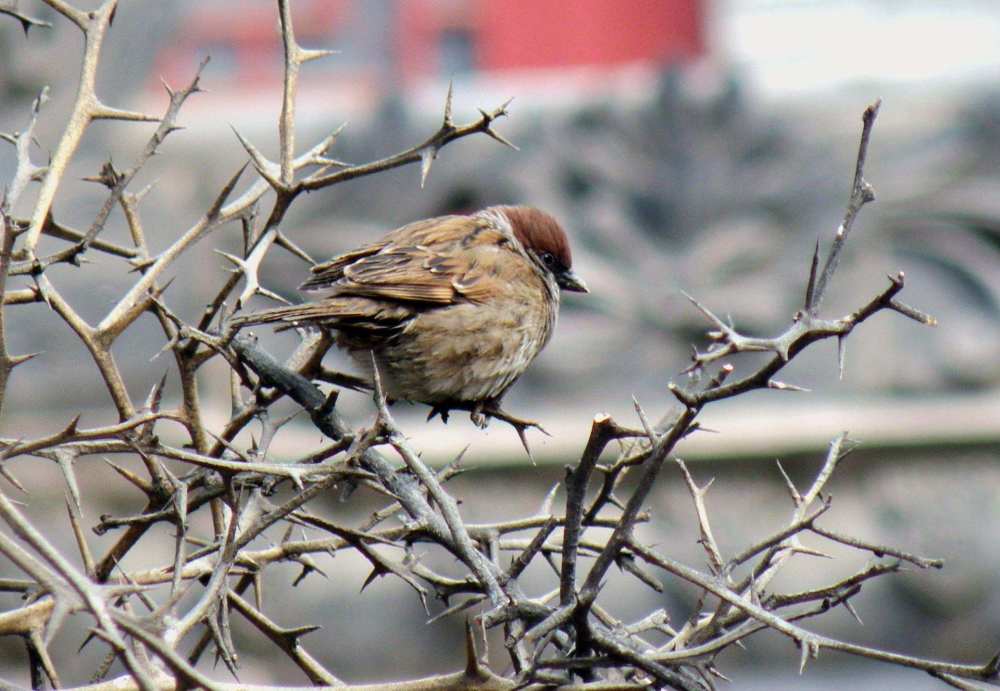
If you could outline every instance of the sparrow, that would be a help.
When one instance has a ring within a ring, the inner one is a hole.
[[[446,423],[450,409],[467,410],[474,423],[483,428],[490,416],[513,424],[527,450],[524,429],[538,424],[509,415],[500,408],[501,399],[550,340],[559,312],[561,290],[588,293],[586,283],[573,272],[571,251],[565,231],[552,215],[529,206],[492,206],[470,215],[449,215],[417,221],[394,230],[378,240],[314,266],[300,289],[314,295],[310,302],[237,316],[230,322],[237,328],[253,324],[278,323],[287,326],[314,326],[334,332],[336,345],[347,352],[371,377],[374,360],[386,398],[430,404],[429,420],[438,413]]]

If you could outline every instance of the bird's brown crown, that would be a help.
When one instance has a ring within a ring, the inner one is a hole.
[[[565,231],[554,217],[534,207],[518,206],[506,206],[500,208],[510,221],[513,232],[522,245],[540,255],[547,252],[553,255],[565,269],[572,268],[572,259],[570,247]]]

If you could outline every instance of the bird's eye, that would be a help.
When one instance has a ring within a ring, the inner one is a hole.
[[[549,252],[541,252],[541,258],[543,262],[547,267],[551,268],[556,265],[557,261],[553,254]]]

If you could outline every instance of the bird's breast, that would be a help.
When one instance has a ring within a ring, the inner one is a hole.
[[[423,312],[414,317],[399,334],[376,350],[376,357],[385,376],[387,392],[395,398],[431,403],[480,401],[499,397],[525,370],[549,340],[555,325],[558,309],[558,292],[554,301],[545,292],[511,289],[504,294],[480,303],[464,302]]]

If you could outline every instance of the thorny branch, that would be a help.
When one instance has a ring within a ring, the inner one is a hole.
[[[238,192],[245,170],[232,174],[206,212],[155,256],[147,244],[139,202],[146,193],[128,188],[170,133],[186,100],[200,90],[200,69],[184,89],[167,89],[171,104],[160,119],[105,106],[95,94],[101,51],[115,12],[116,0],[86,12],[62,0],[45,1],[83,33],[84,44],[76,101],[47,167],[34,164],[30,150],[47,92],[36,98],[25,130],[0,137],[15,147],[16,167],[0,201],[0,407],[15,367],[34,355],[11,355],[6,344],[6,309],[44,301],[88,349],[120,419],[85,427],[75,418],[36,438],[0,437],[0,475],[19,489],[25,489],[12,470],[27,458],[55,463],[65,479],[69,519],[79,558],[63,556],[5,493],[0,493],[0,517],[16,539],[0,531],[0,551],[22,577],[0,580],[0,591],[22,593],[24,605],[0,614],[0,635],[25,639],[33,686],[62,684],[49,648],[68,617],[83,615],[110,655],[89,689],[236,688],[212,679],[197,663],[211,644],[234,674],[238,666],[231,611],[263,635],[315,685],[340,685],[339,678],[303,646],[315,623],[292,626],[265,612],[264,575],[281,563],[301,566],[299,580],[322,571],[321,557],[339,552],[357,553],[372,569],[365,585],[379,577],[398,578],[419,595],[431,620],[463,613],[469,617],[463,670],[409,681],[406,688],[539,688],[550,685],[576,689],[713,688],[718,654],[761,630],[778,631],[798,645],[802,667],[823,648],[917,669],[957,686],[997,681],[999,658],[981,665],[963,665],[887,652],[812,633],[800,622],[840,606],[857,616],[851,600],[867,582],[899,572],[901,565],[940,569],[942,562],[831,530],[819,523],[833,507],[824,489],[850,445],[846,434],[836,438],[818,475],[803,494],[788,481],[792,503],[788,523],[727,558],[715,540],[706,499],[712,481],[702,484],[675,454],[706,405],[760,388],[797,390],[773,377],[806,347],[827,337],[844,341],[856,326],[885,309],[929,325],[933,318],[898,300],[905,278],[898,272],[884,291],[842,318],[823,318],[818,314],[857,216],[875,194],[863,171],[879,103],[866,109],[848,208],[821,265],[818,242],[807,281],[805,304],[784,333],[774,338],[746,337],[692,298],[712,326],[710,348],[693,356],[691,387],[669,386],[682,407],[654,426],[636,402],[639,430],[597,414],[579,461],[552,491],[533,515],[491,523],[470,523],[445,484],[462,470],[461,457],[437,473],[426,465],[391,417],[376,377],[374,423],[356,427],[341,415],[336,398],[314,382],[357,387],[352,378],[325,370],[320,361],[332,342],[328,334],[308,333],[287,361],[278,361],[248,337],[212,332],[243,281],[237,304],[263,292],[257,273],[274,245],[310,260],[279,227],[300,194],[418,162],[421,185],[444,145],[480,133],[513,147],[494,127],[507,103],[462,126],[454,123],[450,88],[440,128],[422,143],[380,160],[350,166],[328,156],[340,129],[296,156],[295,103],[300,67],[333,52],[302,47],[296,42],[291,1],[278,0],[277,14],[285,57],[277,162],[268,161],[244,136],[236,135],[248,153],[254,179]],[[91,179],[107,187],[106,200],[85,231],[68,228],[51,211],[87,127],[98,118],[160,123],[131,166],[121,172],[108,163]],[[640,542],[634,527],[650,517],[643,508],[669,460],[674,460],[692,497],[709,569],[703,571],[680,563]],[[237,269],[192,322],[171,308],[165,296],[167,274],[196,242],[237,221],[246,239],[242,256],[225,255]],[[78,466],[110,453],[137,458],[142,471],[108,460],[108,469],[143,497],[137,514],[100,516],[91,527],[98,533],[121,531],[113,545],[95,556],[85,534]],[[94,249],[139,275],[95,326],[82,318],[47,271],[58,263],[85,270],[79,259]],[[154,316],[175,366],[137,405],[111,353],[118,337],[144,313]],[[660,591],[669,579],[695,586],[701,594],[696,608],[677,625],[661,610],[632,623],[619,620],[602,599],[614,564],[638,584]],[[803,591],[764,591],[796,555],[818,553],[799,539],[804,535],[874,556],[866,567]],[[300,406],[330,443],[290,461],[276,458],[269,447],[288,419],[277,419],[274,405],[286,397]],[[358,526],[311,514],[306,505],[335,488],[381,498],[386,505]],[[231,415],[221,423],[210,424],[200,404],[208,364],[220,357],[230,368]],[[486,667],[476,641],[484,630],[502,625],[512,671],[502,676]],[[731,358],[750,351],[774,353],[757,371],[730,382]],[[518,581],[534,562],[549,568],[553,588],[532,597]],[[122,209],[132,246],[99,238],[116,205]],[[449,555],[464,573],[442,573],[415,546]],[[149,532],[161,524],[174,530],[172,548],[160,554]],[[0,10],[28,28],[49,26],[7,3]],[[29,219],[15,219],[13,208],[38,183]],[[46,257],[36,252],[41,235],[69,244]],[[164,406],[167,378],[178,382],[180,400],[173,409]],[[135,568],[127,559],[141,550],[158,565]],[[258,225],[257,206],[270,190],[274,203]],[[124,677],[105,679],[115,658],[126,668]],[[622,480],[631,470],[639,476],[625,497]],[[252,423],[262,428],[256,438],[246,439]],[[31,280],[11,289],[9,280]]]

